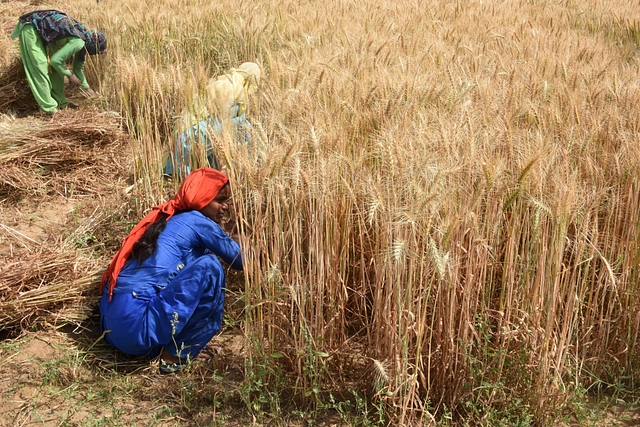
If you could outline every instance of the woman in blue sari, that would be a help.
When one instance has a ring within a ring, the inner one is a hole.
[[[103,275],[100,308],[102,329],[105,333],[105,341],[124,352],[133,355],[161,356],[161,373],[175,372],[198,354],[221,327],[224,303],[225,271],[218,257],[235,269],[242,269],[241,249],[238,243],[227,235],[219,225],[227,212],[231,193],[227,177],[219,171],[205,167],[192,172],[183,183],[178,192],[172,199],[156,207],[130,232]]]

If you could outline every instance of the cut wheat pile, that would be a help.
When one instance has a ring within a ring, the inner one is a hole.
[[[0,123],[0,193],[25,194],[46,194],[74,184],[74,191],[95,193],[97,182],[106,182],[111,179],[96,180],[96,175],[104,177],[123,169],[117,159],[123,143],[127,138],[121,129],[121,121],[118,115],[91,109],[78,111],[65,111],[56,115],[54,119],[40,119],[34,127],[33,119],[16,119],[6,116]]]
[[[37,111],[38,106],[33,96],[29,87],[22,62],[19,58],[15,58],[2,70],[0,70],[0,111],[6,112],[11,110],[16,112]]]
[[[4,264],[0,269],[0,330],[19,327],[26,328],[37,322],[55,323],[80,321],[87,317],[92,307],[86,295],[88,290],[95,291],[100,274],[91,263],[85,260],[78,254],[72,251],[64,253],[48,249],[42,249],[37,252],[21,256],[17,259],[4,259]]]
[[[0,212],[0,236],[11,245],[10,255],[0,261],[0,329],[17,330],[39,323],[79,322],[91,312],[97,297],[99,274],[105,261],[91,254],[91,247],[87,247],[87,238],[92,245],[98,239],[93,235],[100,232],[109,217],[99,203],[104,197],[113,199],[127,178],[129,170],[126,159],[126,145],[128,138],[122,130],[120,116],[85,106],[83,110],[59,112],[53,119],[48,117],[18,119],[4,115],[0,120],[0,197],[3,202]],[[30,209],[35,202],[68,203],[88,194],[98,205],[92,215],[70,223],[63,218],[57,228],[49,230],[44,242],[36,241],[6,224],[5,218],[12,209]]]

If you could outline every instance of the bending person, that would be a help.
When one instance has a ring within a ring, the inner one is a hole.
[[[223,317],[225,273],[218,257],[236,269],[242,269],[240,245],[228,236],[219,225],[228,210],[228,201],[231,195],[228,178],[219,171],[207,167],[194,170],[182,184],[177,194],[167,202],[155,207],[144,219],[137,224],[126,238],[103,275],[100,306],[102,331],[107,331],[104,340],[127,354],[155,356],[161,354],[161,369],[163,373],[176,372],[191,358],[196,356],[220,329]]]
[[[96,95],[87,82],[83,71],[86,60],[86,54],[92,55],[105,53],[107,48],[107,39],[101,32],[87,29],[77,21],[64,13],[56,10],[42,10],[31,12],[21,16],[12,34],[12,39],[19,38],[20,51],[27,79],[32,92],[41,110],[46,113],[53,114],[60,108],[66,108],[69,104],[64,92],[64,76],[68,78],[71,85],[83,87],[91,95]],[[64,64],[73,57],[73,71],[68,70]]]
[[[219,169],[220,165],[215,155],[214,138],[221,135],[225,126],[229,126],[235,141],[240,144],[247,144],[251,149],[251,125],[246,116],[249,95],[253,94],[258,88],[261,76],[260,66],[252,62],[245,62],[237,68],[233,68],[226,74],[210,79],[206,88],[207,99],[199,104],[206,106],[206,112],[183,112],[179,125],[184,130],[177,137],[172,152],[165,153],[164,166],[164,173],[169,174],[175,173],[179,176],[188,174],[194,165],[199,164],[198,158],[205,158],[209,166]]]
[[[245,116],[249,95],[255,92],[258,88],[260,82],[261,72],[259,66],[252,62],[245,62],[236,69],[231,68],[230,72],[219,77],[210,79],[206,88],[209,104],[213,114],[222,120]]]

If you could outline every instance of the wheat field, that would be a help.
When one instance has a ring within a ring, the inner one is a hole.
[[[85,0],[51,4],[108,35],[110,52],[87,65],[89,82],[100,92],[103,107],[119,111],[136,142],[132,145],[140,211],[148,209],[176,185],[162,178],[162,156],[177,134],[176,117],[204,91],[207,79],[247,60],[259,63],[265,75],[249,109],[254,142],[250,148],[223,136],[215,144],[232,180],[236,209],[251,250],[245,273],[243,330],[250,344],[245,370],[248,380],[257,379],[303,405],[319,405],[354,392],[368,397],[391,425],[430,425],[445,416],[485,425],[525,425],[524,420],[544,426],[557,419],[579,391],[620,389],[637,394],[640,357],[638,349],[640,261],[640,10],[636,1],[470,1],[348,0],[182,1]]]

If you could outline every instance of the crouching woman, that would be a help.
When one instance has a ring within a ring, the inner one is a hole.
[[[218,257],[235,269],[242,269],[241,250],[239,244],[228,236],[219,225],[227,211],[231,193],[227,176],[213,168],[200,168],[190,174],[172,199],[154,208],[128,235],[103,275],[100,306],[102,331],[106,331],[104,340],[123,352],[133,355],[161,356],[161,372],[177,372],[187,361],[198,354],[221,327],[224,303],[225,271]]]

